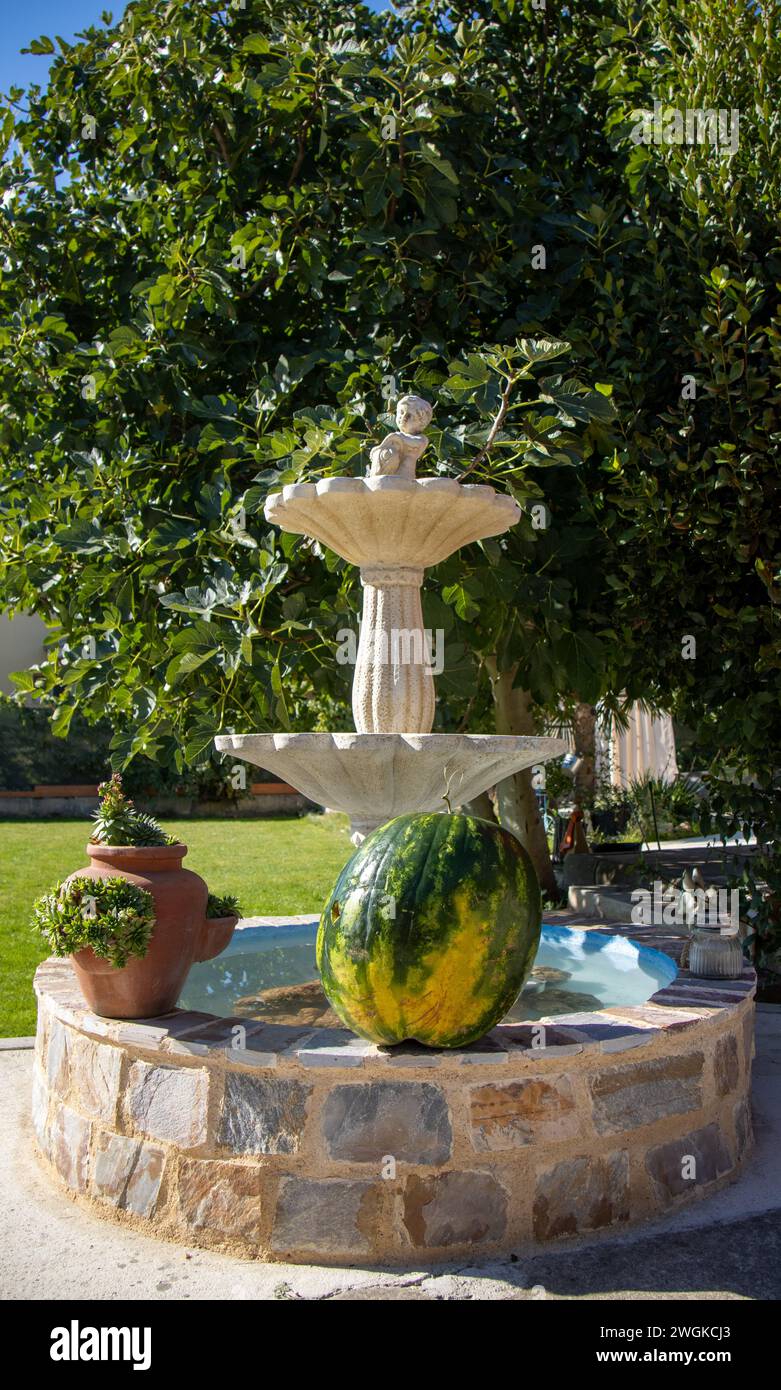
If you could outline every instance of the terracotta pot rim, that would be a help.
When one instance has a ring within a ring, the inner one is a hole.
[[[208,917],[205,919],[207,928],[214,926],[224,926],[230,923],[237,923],[240,919],[239,914],[230,914],[220,917]]]
[[[167,860],[182,860],[188,852],[188,846],[181,842],[172,845],[158,846],[111,846],[89,841],[86,847],[86,851],[90,859],[129,859],[133,864],[150,859],[163,862]]]

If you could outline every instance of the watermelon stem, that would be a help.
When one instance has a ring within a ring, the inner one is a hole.
[[[450,799],[450,795],[451,785],[454,773],[452,772],[448,777],[447,764],[443,770],[445,781],[445,791],[442,798],[445,802],[449,813],[453,815],[453,811]]]

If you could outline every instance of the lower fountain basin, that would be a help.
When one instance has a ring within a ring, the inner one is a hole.
[[[218,959],[192,967],[178,1006],[190,1010],[203,1010],[291,1025],[342,1026],[332,1013],[317,976],[315,957],[317,918],[242,927]],[[640,1005],[675,978],[676,966],[667,955],[621,936],[600,936],[593,932],[544,924],[532,975],[503,1022],[517,1022],[620,1005]]]
[[[233,752],[244,761],[273,771],[315,803],[349,814],[354,837],[361,836],[401,813],[444,810],[446,792],[453,807],[468,802],[509,775],[567,752],[566,741],[554,737],[448,734],[270,733],[266,734],[223,734],[215,737],[215,748],[224,753]]]
[[[49,960],[39,967],[32,1119],[37,1149],[50,1174],[93,1214],[115,1218],[155,1237],[265,1260],[372,1266],[392,1263],[414,1269],[536,1252],[551,1240],[618,1230],[708,1195],[738,1173],[752,1143],[749,1101],[755,976],[748,967],[734,982],[697,979],[684,970],[644,1003],[559,1015],[551,1022],[506,1022],[468,1048],[377,1047],[340,1028],[264,1021],[178,1009],[162,1018],[125,1022],[95,1017],[83,1004],[69,961]],[[677,955],[682,938],[654,928],[631,928],[647,944]],[[594,958],[573,930],[571,962]],[[607,940],[625,935],[618,926],[586,933]]]

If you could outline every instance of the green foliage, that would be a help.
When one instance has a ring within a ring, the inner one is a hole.
[[[661,838],[693,836],[700,833],[700,819],[704,790],[685,776],[680,776],[672,783],[650,774],[644,774],[623,788],[609,785],[598,789],[591,812],[592,831],[589,837],[594,843],[618,839],[639,840],[653,844],[658,830]]]
[[[124,792],[120,773],[115,773],[108,782],[99,786],[100,802],[94,816],[95,827],[91,838],[93,842],[110,846],[159,847],[178,843],[175,838],[167,834],[153,816],[138,811]]]
[[[0,789],[25,791],[41,784],[65,785],[99,783],[110,778],[112,726],[107,720],[92,723],[76,710],[65,737],[52,733],[50,708],[46,705],[19,705],[10,697],[0,694]],[[226,775],[226,766],[210,763],[198,768],[185,768],[179,772],[174,766],[137,755],[123,773],[123,785],[129,794],[138,798],[179,795],[205,800],[238,800],[250,794],[248,789],[235,788]]]
[[[56,887],[54,891],[38,899],[33,908],[32,926],[44,939],[55,956],[67,956],[87,948],[119,969],[125,966],[130,957],[145,957],[155,923],[153,898],[150,893],[120,877],[93,879],[78,877]]]
[[[238,899],[235,895],[217,895],[210,892],[208,896],[206,914],[208,920],[241,915]]]
[[[20,706],[0,693],[0,785],[3,790],[29,790],[40,784],[72,784],[97,783],[110,773],[109,746],[111,731],[89,724],[85,717],[77,713],[72,720],[67,738],[58,738],[52,733],[49,710],[33,706]]]
[[[499,192],[520,171],[514,162],[483,178],[494,104],[480,71],[480,45],[450,52],[451,41],[400,33],[398,18],[321,3],[280,7],[258,0],[224,11],[144,0],[110,30],[96,28],[53,61],[48,91],[30,94],[28,113],[6,118],[14,139],[3,173],[8,259],[0,284],[5,411],[0,429],[5,536],[0,565],[5,602],[36,607],[62,639],[42,670],[20,676],[20,691],[57,699],[57,731],[65,732],[76,708],[112,720],[116,765],[131,756],[202,765],[218,728],[307,727],[314,699],[336,699],[345,710],[350,671],[333,661],[334,634],[355,615],[358,587],[352,570],[264,526],[262,504],[270,489],[316,472],[362,472],[369,438],[384,428],[382,380],[395,373],[398,389],[449,387],[433,438],[438,467],[461,475],[484,441],[502,383],[503,358],[484,344],[514,341],[522,324],[505,313],[517,291],[520,260],[501,255],[520,189]],[[568,421],[608,407],[607,399],[557,376],[555,353],[533,364],[551,400],[537,456],[570,469],[579,454],[567,441]],[[458,701],[473,678],[473,661],[448,652]],[[472,579],[451,605],[453,618],[473,613]],[[497,470],[509,476],[512,453],[499,438]],[[519,463],[513,487],[525,496]]]
[[[688,780],[682,777],[671,783],[650,774],[631,780],[622,795],[629,814],[627,832],[630,838],[636,837],[652,844],[658,833],[661,838],[676,838],[679,833],[693,835],[699,832],[699,806],[701,798]]]

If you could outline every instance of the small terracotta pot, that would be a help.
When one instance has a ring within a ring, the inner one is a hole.
[[[208,961],[219,955],[229,944],[238,921],[238,916],[232,915],[226,917],[216,918],[207,918],[203,925],[198,952],[195,958],[198,962]]]
[[[95,879],[119,876],[149,892],[153,896],[156,922],[145,957],[131,959],[119,970],[87,948],[71,956],[78,983],[89,1007],[99,1015],[117,1018],[144,1018],[166,1013],[175,1007],[193,961],[212,957],[225,947],[233,931],[212,934],[205,916],[208,892],[204,879],[181,866],[188,849],[184,844],[156,847],[116,847],[89,843],[87,849],[91,864],[69,877]]]

